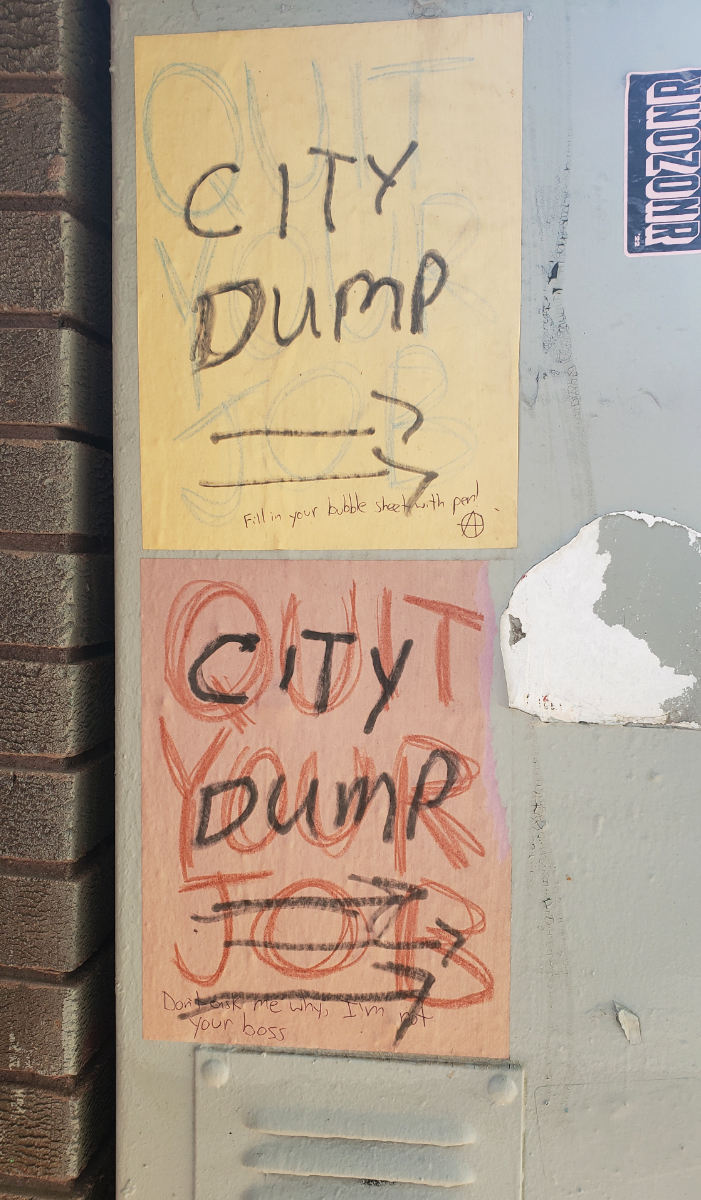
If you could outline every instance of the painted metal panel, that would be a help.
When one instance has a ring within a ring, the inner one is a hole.
[[[457,1200],[518,1200],[521,1184],[523,1085],[521,1069],[486,1065],[389,1062],[367,1059],[247,1052],[199,1047],[195,1056],[196,1200],[216,1200],[223,1194],[255,1200],[273,1200],[278,1196],[325,1200],[331,1195],[350,1200],[367,1194],[367,1186],[406,1200],[428,1200],[445,1195]]]

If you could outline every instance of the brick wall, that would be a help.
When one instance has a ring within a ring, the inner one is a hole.
[[[114,991],[113,946],[113,630],[111,537],[109,9],[105,0],[0,0],[0,1200],[65,1195],[101,1200],[113,1191]]]

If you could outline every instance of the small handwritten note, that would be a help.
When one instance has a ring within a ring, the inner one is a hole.
[[[143,924],[145,1036],[158,1039],[491,1057],[508,1057],[510,862],[508,838],[490,750],[489,704],[495,623],[484,562],[336,562],[149,560],[142,563],[143,681]]]
[[[521,99],[522,13],[417,21],[136,38],[139,373],[144,546],[173,549],[292,549],[500,547],[516,545],[518,362],[520,291]]]

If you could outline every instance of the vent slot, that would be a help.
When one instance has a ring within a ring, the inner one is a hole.
[[[358,1139],[385,1142],[400,1142],[439,1146],[463,1146],[472,1144],[476,1139],[476,1130],[470,1124],[465,1114],[447,1114],[436,1118],[425,1099],[418,1112],[357,1111],[347,1108],[316,1110],[312,1108],[262,1108],[248,1115],[246,1125],[262,1132],[306,1137]]]
[[[316,1138],[279,1136],[264,1138],[248,1149],[242,1157],[243,1164],[263,1172],[301,1176],[323,1176],[430,1185],[445,1188],[474,1183],[475,1170],[468,1164],[465,1147],[442,1147],[393,1142],[331,1138]]]
[[[462,1186],[440,1191],[432,1187],[408,1184],[399,1184],[369,1179],[361,1181],[330,1179],[326,1177],[304,1179],[292,1176],[267,1176],[241,1194],[241,1200],[475,1200],[475,1188],[470,1186]]]

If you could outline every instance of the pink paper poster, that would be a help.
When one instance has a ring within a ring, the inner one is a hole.
[[[151,560],[142,562],[143,728],[143,1028],[146,1038],[244,1045],[508,1058],[510,848],[490,750],[489,705],[495,625],[485,562],[400,562]]]

